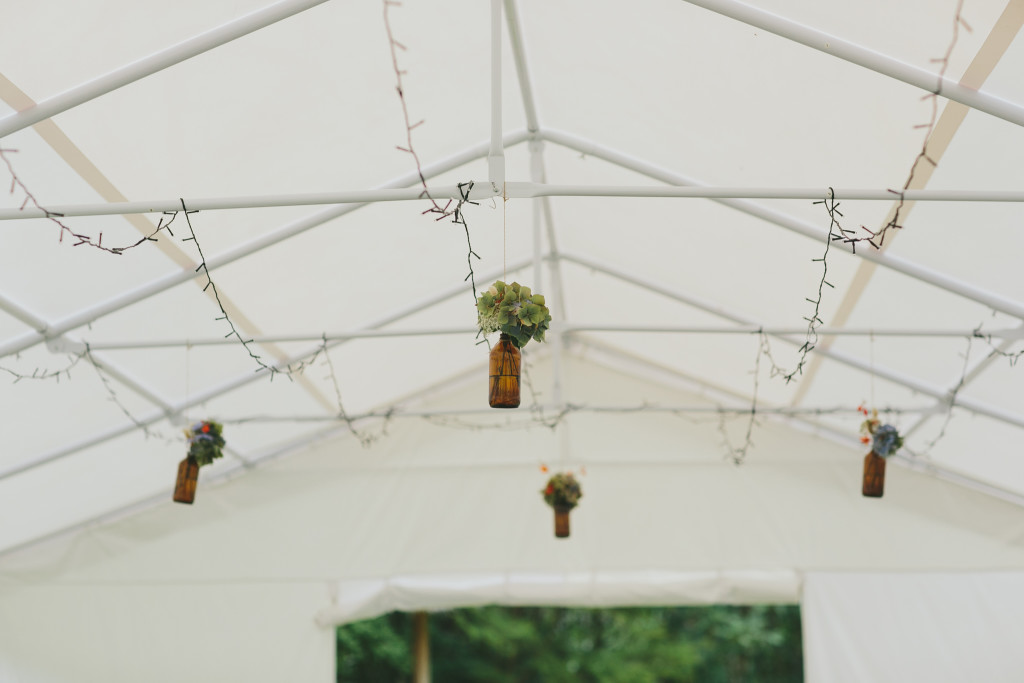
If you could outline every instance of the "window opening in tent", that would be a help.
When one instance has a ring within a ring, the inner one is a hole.
[[[646,680],[685,683],[700,681],[758,681],[762,683],[796,683],[803,680],[802,622],[799,605],[710,605],[679,607],[585,608],[543,607],[490,606],[428,613],[393,612],[376,618],[343,625],[336,630],[336,681],[442,681],[446,683],[537,680],[552,683],[575,681]]]

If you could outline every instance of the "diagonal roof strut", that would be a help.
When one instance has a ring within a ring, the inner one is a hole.
[[[856,256],[953,293],[1005,314],[1024,320],[1024,303],[973,286],[960,280],[917,264],[911,261],[885,253],[862,249],[855,252]],[[545,129],[540,134],[547,140],[672,185],[701,185],[703,184],[672,171],[622,153],[595,142],[560,131]],[[751,201],[732,199],[712,199],[716,202],[815,240],[824,243],[830,234],[827,230]],[[841,242],[835,242],[832,248],[852,252],[851,247]]]
[[[174,65],[253,32],[323,3],[328,0],[281,0],[281,1],[198,35],[47,99],[28,109],[0,119],[0,138],[4,137]]]
[[[766,31],[852,63],[1005,120],[1024,127],[1024,107],[944,78],[925,70],[827,33],[734,0],[682,0],[689,3]]]
[[[1004,55],[1024,23],[1024,0],[1010,0],[987,38],[962,76],[960,83],[967,87],[978,89],[982,86]],[[969,109],[958,102],[948,102],[929,134],[926,144],[928,158],[932,163],[913,165],[913,176],[907,186],[910,191],[926,187],[934,172],[966,117]],[[875,272],[876,264],[864,261],[859,266],[831,320],[831,324],[839,326],[845,325]],[[819,357],[812,357],[804,373],[804,377],[792,399],[794,406],[801,402],[815,379],[820,362]],[[909,200],[895,203],[881,225],[887,225],[896,219],[896,210],[901,212],[900,223],[906,223],[907,215],[914,209],[915,201]],[[899,235],[897,230],[881,248],[888,249]],[[822,341],[825,347],[831,346],[832,340],[827,339]]]

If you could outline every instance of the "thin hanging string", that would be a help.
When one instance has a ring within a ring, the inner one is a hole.
[[[869,359],[871,372],[870,373],[870,403],[873,409],[877,407],[875,401],[875,381],[874,342],[875,341],[874,334],[872,329],[869,336]]]
[[[503,197],[503,281],[507,283],[507,227],[507,217],[506,207],[507,201],[507,192],[505,184],[503,183],[502,195]]]
[[[186,426],[191,425],[189,418],[189,407],[190,385],[190,358],[191,344],[189,340],[186,340],[186,348],[185,389],[185,416]]]

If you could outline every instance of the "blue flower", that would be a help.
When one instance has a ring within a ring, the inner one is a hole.
[[[874,436],[872,450],[880,456],[887,457],[898,449],[902,445],[902,441],[895,427],[887,424],[880,427],[875,431]]]

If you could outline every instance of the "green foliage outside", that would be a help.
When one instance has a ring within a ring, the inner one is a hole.
[[[798,605],[728,606],[719,605],[704,607],[591,609],[487,607],[430,614],[431,676],[436,683],[560,683],[564,682],[639,683],[798,683],[803,680],[801,626]],[[394,613],[338,628],[338,682],[403,682],[412,680],[412,614]]]

